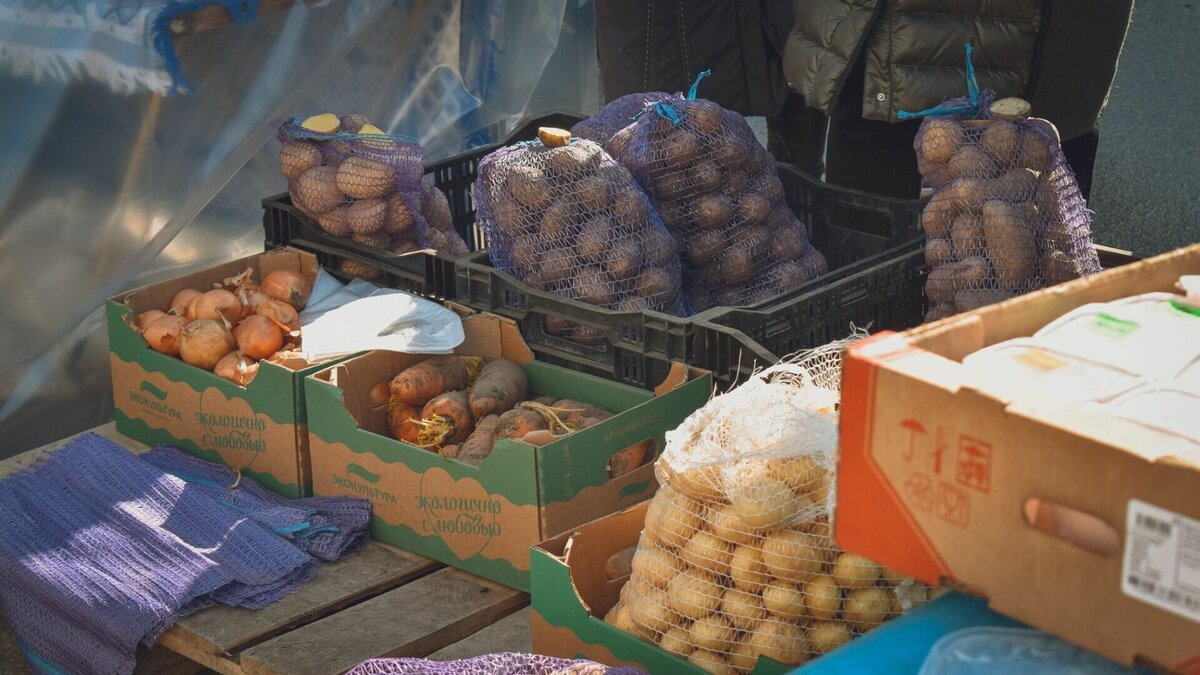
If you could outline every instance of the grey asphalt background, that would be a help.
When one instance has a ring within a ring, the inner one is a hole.
[[[1193,46],[1200,31],[1200,0],[1138,0],[1107,110],[1102,120],[1099,152],[1093,188],[1094,229],[1096,242],[1130,250],[1140,255],[1150,255],[1200,241],[1200,125],[1194,118],[1200,107],[1200,55]],[[0,616],[0,674],[23,674],[31,672]]]

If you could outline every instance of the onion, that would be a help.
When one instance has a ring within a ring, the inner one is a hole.
[[[183,315],[186,311],[191,301],[201,295],[201,291],[191,288],[185,288],[175,294],[170,304],[170,310],[176,314]]]
[[[270,299],[258,289],[246,286],[242,286],[238,288],[237,295],[242,305],[242,319],[255,313],[259,305],[263,302]]]
[[[149,310],[136,315],[134,322],[134,328],[140,333],[144,333],[149,325],[155,320],[161,317],[166,316],[165,312],[158,310]]]
[[[205,293],[197,298],[194,309],[195,319],[207,319],[218,321],[222,318],[230,322],[239,320],[242,315],[242,304],[236,295],[230,291],[223,289],[215,289]],[[189,313],[193,309],[189,307]]]
[[[253,359],[259,359],[268,358],[283,346],[283,331],[268,317],[260,315],[252,315],[238,324],[234,330],[234,334],[239,350],[245,355]]]
[[[256,312],[259,315],[265,316],[290,330],[297,330],[299,327],[299,317],[297,312],[294,307],[287,303],[282,301],[271,299],[267,299],[258,305]]]
[[[188,322],[185,317],[174,315],[164,315],[156,319],[149,324],[143,333],[143,337],[149,346],[156,351],[175,356],[180,355],[180,339],[181,333]]]
[[[388,404],[390,399],[390,392],[389,381],[385,380],[378,383],[371,388],[368,395],[368,404],[373,408],[378,408]]]
[[[231,331],[218,321],[210,319],[198,319],[185,326],[179,337],[179,354],[185,362],[211,371],[221,358],[233,350],[235,342]]]
[[[258,372],[259,364],[247,358],[239,352],[233,350],[220,359],[213,370],[215,374],[243,387],[251,382]]]
[[[261,286],[262,292],[274,299],[288,303],[298,310],[304,309],[312,290],[312,283],[297,271],[288,269],[277,269],[267,274],[263,279]]]

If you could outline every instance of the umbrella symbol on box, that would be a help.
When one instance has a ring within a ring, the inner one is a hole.
[[[904,428],[910,431],[908,447],[903,457],[906,461],[912,459],[914,455],[915,449],[916,438],[918,434],[924,435],[926,431],[925,427],[916,419],[909,418],[902,421],[900,425]]]

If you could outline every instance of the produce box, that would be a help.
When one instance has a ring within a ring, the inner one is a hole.
[[[166,282],[151,285],[109,299],[105,304],[112,370],[115,424],[119,432],[151,445],[170,444],[210,461],[224,463],[283,496],[293,498],[311,495],[311,485],[303,378],[327,366],[329,362],[311,365],[299,360],[276,363],[260,362],[258,375],[244,387],[174,357],[152,350],[128,322],[141,311],[167,308],[176,292],[186,288],[206,289],[251,267],[257,280],[277,268],[297,270],[312,280],[318,269],[316,258],[310,253],[284,248],[230,262]]]
[[[603,617],[617,602],[622,588],[629,577],[610,580],[605,570],[607,561],[612,555],[637,544],[645,518],[647,503],[643,502],[538,544],[532,551],[532,570],[531,613],[533,652],[566,658],[585,658],[612,666],[633,666],[655,673],[681,673],[704,675],[705,671],[658,647],[604,622]],[[761,657],[752,673],[760,675],[788,672],[789,667]]]
[[[1200,245],[1193,246],[898,334],[882,334],[850,348],[844,366],[835,537],[840,545],[931,584],[943,579],[987,598],[992,609],[1126,664],[1143,661],[1177,672],[1200,672],[1200,499],[1200,457],[1164,451],[1173,439],[1161,432],[1118,419],[1094,415],[1059,401],[1019,403],[964,385],[963,357],[1008,339],[1030,335],[1068,311],[1088,303],[1109,301],[1147,292],[1172,291],[1181,275],[1200,274]],[[1100,535],[1081,540],[1071,529],[1046,528],[1037,515],[1046,503],[1075,514],[1069,522],[1087,521]],[[1095,329],[1116,339],[1136,328],[1116,320]]]
[[[677,364],[653,393],[536,361],[513,322],[490,315],[473,315],[462,321],[466,337],[456,354],[509,359],[523,366],[530,379],[531,396],[546,395],[592,403],[615,413],[610,419],[539,448],[501,439],[481,465],[473,466],[388,437],[385,410],[371,408],[367,397],[372,386],[423,360],[424,356],[374,351],[343,362],[305,381],[312,421],[309,431],[313,457],[314,492],[321,496],[344,495],[367,497],[374,506],[372,533],[375,538],[522,590],[530,589],[530,547],[547,537],[649,497],[657,487],[651,463],[610,481],[606,465],[613,453],[648,439],[663,448],[663,436],[707,400],[712,389],[711,375]]]

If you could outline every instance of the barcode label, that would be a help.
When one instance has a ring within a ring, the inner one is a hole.
[[[1193,621],[1200,623],[1200,522],[1154,505],[1137,500],[1131,500],[1127,510],[1127,522],[1122,581],[1122,591],[1127,595]]]

